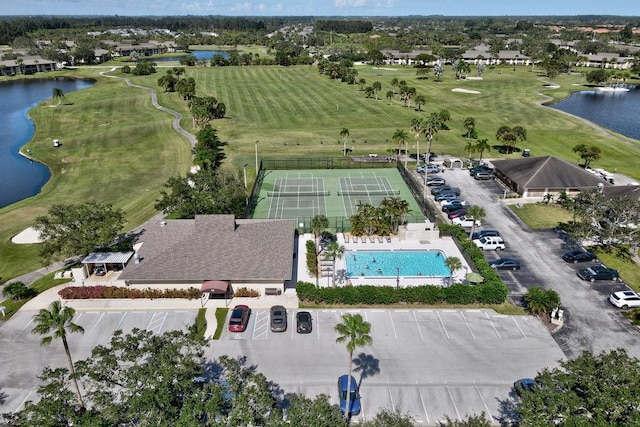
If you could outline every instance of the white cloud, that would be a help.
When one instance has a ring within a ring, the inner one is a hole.
[[[334,0],[334,6],[340,8],[349,8],[362,7],[367,5],[369,0]]]
[[[242,3],[237,3],[233,5],[230,9],[232,11],[249,11],[253,9],[253,6],[251,2],[244,2]]]
[[[184,11],[191,13],[204,12],[209,11],[214,8],[214,2],[210,0],[211,1],[200,2],[196,1],[191,3],[182,3],[181,8]]]

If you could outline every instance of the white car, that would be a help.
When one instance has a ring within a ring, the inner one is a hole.
[[[460,217],[454,218],[452,220],[452,224],[454,225],[458,225],[464,228],[470,228],[474,226],[474,219],[469,217],[463,216]],[[475,219],[475,225],[477,226],[481,226],[481,221],[477,219],[476,221]]]
[[[455,199],[449,200],[445,199],[445,200],[440,201],[440,206],[443,207],[448,205],[452,203],[459,203],[464,206],[467,206],[467,204],[464,200],[460,199]]]
[[[485,236],[478,239],[473,240],[474,244],[482,250],[496,250],[494,251],[504,250],[505,248],[504,240],[498,236]]]
[[[633,307],[640,307],[640,296],[632,291],[618,291],[620,292],[615,292],[610,295],[609,298],[610,303],[619,308],[626,309]]]

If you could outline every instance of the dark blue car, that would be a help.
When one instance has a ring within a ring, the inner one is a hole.
[[[351,376],[350,386],[351,394],[350,392],[349,413],[351,415],[358,415],[361,411],[361,406],[360,397],[358,389],[358,385],[354,377]],[[338,378],[338,393],[340,401],[340,407],[343,414],[346,413],[346,404],[348,385],[348,375],[343,375]]]

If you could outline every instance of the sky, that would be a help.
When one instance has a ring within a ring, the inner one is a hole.
[[[471,16],[563,15],[613,15],[640,16],[640,0],[18,0],[0,0],[0,15],[118,15],[123,16],[166,15],[283,16],[396,16],[419,15]]]

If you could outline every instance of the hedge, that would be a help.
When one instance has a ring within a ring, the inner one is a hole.
[[[171,298],[194,299],[200,298],[200,292],[197,288],[183,289],[170,289],[162,290],[149,288],[143,289],[134,289],[122,287],[110,286],[68,286],[57,293],[64,299],[134,299],[138,298],[153,299]]]
[[[311,276],[318,276],[318,269],[316,251],[316,246],[315,242],[311,240],[306,240],[306,258],[307,268]]]
[[[387,286],[374,286],[370,285],[356,286],[320,288],[308,282],[299,282],[296,287],[298,296],[301,301],[316,304],[359,305],[381,305],[407,303],[429,305],[443,303],[459,305],[477,304],[499,304],[504,302],[508,294],[508,289],[499,276],[489,265],[480,249],[469,239],[467,234],[461,227],[443,224],[439,225],[441,233],[452,235],[459,240],[463,252],[467,254],[480,274],[484,277],[483,283],[478,285],[471,285],[457,284],[447,287],[428,285],[403,288],[398,288]]]

